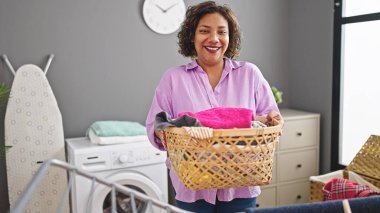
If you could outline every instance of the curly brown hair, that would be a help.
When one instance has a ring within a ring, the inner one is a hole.
[[[240,46],[241,42],[240,27],[236,17],[228,6],[224,5],[222,6],[218,5],[213,1],[206,1],[193,6],[188,7],[185,19],[181,26],[181,29],[178,34],[178,42],[179,48],[178,52],[184,56],[187,57],[195,58],[197,55],[193,41],[195,35],[195,31],[200,20],[204,15],[212,13],[218,13],[222,15],[228,22],[229,34],[229,45],[224,55],[229,58],[233,58],[239,55]]]

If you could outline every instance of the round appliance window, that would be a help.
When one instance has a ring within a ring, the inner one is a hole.
[[[109,182],[114,182],[138,191],[142,193],[147,195],[148,197],[162,201],[164,200],[163,195],[159,187],[151,180],[145,176],[137,173],[129,172],[124,172],[111,175],[106,177]],[[112,206],[111,188],[100,183],[95,189],[91,196],[88,200],[87,206],[90,212],[99,213],[111,212],[111,208],[107,208]],[[123,190],[116,190],[116,205],[118,209],[117,211],[118,213],[131,212],[131,204],[129,201],[131,200],[127,192],[126,194],[120,192]],[[140,199],[135,199],[136,208],[141,209],[137,212],[161,212],[157,207],[153,206],[153,211]]]
[[[117,213],[128,213],[133,212],[132,206],[131,199],[129,195],[126,195],[121,192],[116,192],[116,207]],[[111,193],[112,192],[108,193],[104,200],[103,205],[103,213],[111,213],[112,211],[112,198]],[[145,212],[147,207],[147,203],[143,201],[136,199],[135,198],[135,203],[136,209],[138,213],[143,213]],[[125,186],[140,192],[144,194],[148,194],[142,190],[141,188],[131,185],[123,185]]]

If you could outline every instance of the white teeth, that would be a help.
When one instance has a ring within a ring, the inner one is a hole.
[[[219,47],[206,47],[206,49],[210,50],[215,51],[219,49]]]

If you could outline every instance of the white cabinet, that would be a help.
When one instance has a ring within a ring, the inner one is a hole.
[[[275,156],[274,162],[273,180],[270,185],[262,187],[262,193],[257,199],[257,207],[261,208],[286,205],[296,204],[308,202],[309,190],[309,176],[318,175],[319,168],[320,118],[320,114],[288,109],[279,109],[285,121],[283,129],[283,133],[280,139]]]
[[[272,186],[274,187],[268,187],[260,189],[262,190],[260,197],[257,199],[256,206],[262,208],[272,207],[276,205],[276,187]]]
[[[294,182],[290,183],[280,184],[277,187],[277,205],[280,206],[286,205],[297,204],[308,202],[309,190],[309,182],[307,181],[300,181],[298,182]]]

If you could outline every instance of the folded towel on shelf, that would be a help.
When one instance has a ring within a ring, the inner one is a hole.
[[[218,108],[213,108],[195,113],[191,112],[182,112],[178,114],[178,118],[184,115],[187,115],[197,119],[204,126],[216,129],[220,129],[243,128],[251,128],[252,124],[251,122],[254,120],[253,110],[245,108],[221,107],[216,107]]]
[[[141,124],[137,122],[123,121],[95,121],[89,128],[89,130],[92,130],[94,134],[100,137],[105,137],[124,136],[131,136],[146,135],[146,127]]]
[[[88,136],[91,142],[97,145],[105,145],[120,144],[131,143],[140,142],[149,141],[147,135],[143,135],[127,136],[115,136],[101,137],[97,135],[90,129],[88,132]]]

